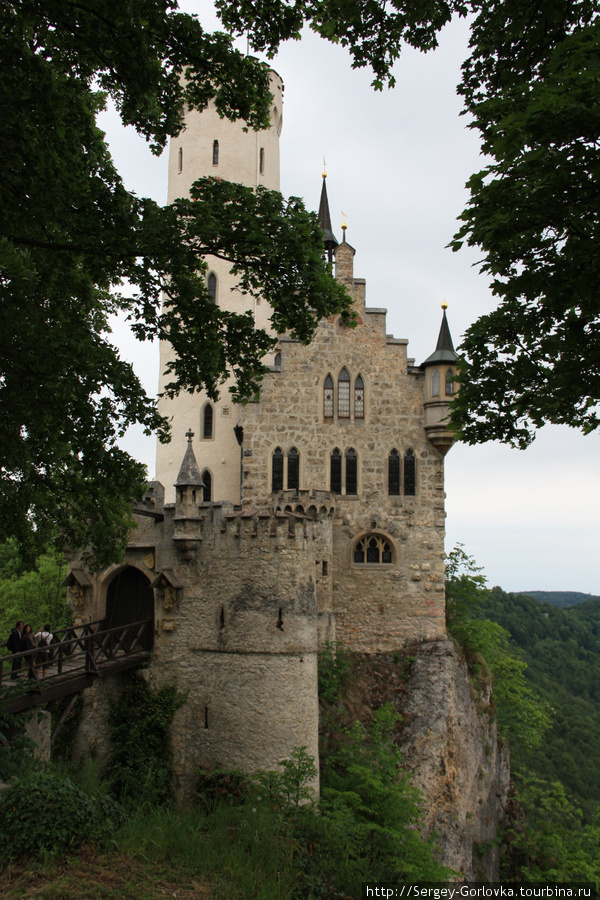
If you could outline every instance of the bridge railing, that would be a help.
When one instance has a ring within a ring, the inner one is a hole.
[[[55,679],[85,673],[98,674],[103,665],[128,656],[149,652],[152,644],[152,618],[111,628],[103,628],[105,620],[60,629],[54,633],[52,642],[49,646],[7,655],[0,657],[0,689],[14,683],[11,675],[15,674],[12,667],[13,659],[21,660],[21,665],[16,673],[18,682],[28,681],[30,686],[35,679],[46,683]]]

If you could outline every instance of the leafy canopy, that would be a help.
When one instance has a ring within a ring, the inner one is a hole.
[[[600,66],[600,25],[596,0],[564,0],[536,5],[524,0],[395,0],[382,4],[367,0],[264,0],[217,0],[224,23],[236,33],[247,32],[254,48],[274,54],[282,38],[298,38],[304,22],[324,38],[348,48],[354,67],[371,66],[376,89],[394,83],[392,67],[404,44],[425,51],[435,48],[439,31],[454,16],[471,16],[470,56],[464,63],[460,91],[470,127],[478,131],[489,163],[469,180],[470,199],[451,246],[456,251],[465,243],[482,249],[481,269],[489,277],[499,307],[475,322],[466,332],[460,374],[461,390],[454,402],[453,423],[463,440],[472,443],[498,439],[523,448],[533,439],[535,429],[547,422],[567,424],[589,432],[600,425],[600,295],[598,185],[600,174],[600,103],[598,85]]]
[[[212,100],[220,114],[259,129],[269,123],[268,67],[235,51],[228,35],[206,33],[197,18],[179,12],[175,0],[142,0],[130,5],[111,0],[7,0],[0,9],[0,107],[2,111],[0,218],[0,540],[13,534],[26,542],[32,530],[41,533],[56,526],[73,546],[91,546],[99,564],[115,557],[131,526],[128,503],[139,493],[145,469],[118,447],[118,438],[135,422],[167,441],[168,425],[110,339],[109,316],[124,312],[140,340],[169,337],[177,353],[168,393],[206,389],[214,397],[228,370],[235,373],[238,400],[254,395],[263,373],[262,357],[274,342],[265,332],[255,329],[251,316],[223,311],[209,301],[201,255],[207,251],[231,262],[243,292],[262,295],[272,306],[274,327],[308,341],[320,316],[348,310],[348,296],[332,279],[322,260],[322,237],[315,218],[299,201],[214,180],[197,185],[193,199],[165,208],[126,191],[95,118],[110,96],[125,123],[136,128],[157,154],[182,127],[185,107],[203,110]],[[120,290],[125,281],[133,288],[126,295]]]

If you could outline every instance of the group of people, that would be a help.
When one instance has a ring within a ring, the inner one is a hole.
[[[13,654],[11,679],[16,680],[23,661],[25,660],[28,672],[28,678],[37,679],[40,666],[43,670],[43,675],[45,678],[48,662],[51,657],[50,645],[54,636],[50,631],[50,625],[46,624],[34,635],[30,624],[25,624],[21,621],[18,621],[12,630],[6,645],[8,650]],[[37,649],[37,653],[31,653],[23,658],[21,654],[27,651],[32,651]]]

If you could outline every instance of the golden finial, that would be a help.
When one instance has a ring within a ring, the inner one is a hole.
[[[342,211],[341,213],[344,218],[343,217],[343,221],[341,225],[342,230],[346,230],[348,226],[346,220],[346,214]]]
[[[448,308],[448,305],[445,298],[445,294],[443,300],[441,307],[444,311],[445,310]]]
[[[323,170],[322,177],[325,178],[327,177],[326,168],[326,161],[324,156],[323,161]]]

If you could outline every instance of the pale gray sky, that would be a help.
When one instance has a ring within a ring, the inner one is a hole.
[[[352,71],[345,51],[307,34],[300,43],[286,45],[272,64],[284,80],[284,125],[281,140],[281,187],[284,195],[301,196],[309,208],[318,208],[324,156],[327,161],[328,191],[334,231],[340,239],[341,209],[348,215],[347,240],[356,248],[355,276],[367,278],[367,304],[388,309],[388,332],[410,340],[409,353],[419,364],[435,347],[444,295],[449,305],[448,317],[456,346],[469,323],[494,306],[485,278],[477,273],[477,252],[464,250],[456,254],[445,248],[456,229],[456,219],[468,199],[464,185],[470,174],[483,166],[476,135],[468,130],[455,89],[467,51],[468,29],[460,20],[444,29],[437,52],[426,55],[406,51],[395,68],[397,88],[373,93],[369,71]],[[508,590],[577,590],[600,595],[599,537],[600,533],[600,433],[586,437],[568,428],[546,426],[528,451],[516,451],[496,443],[472,448],[456,444],[446,456],[447,550],[460,541],[483,567],[490,583]],[[132,131],[122,129],[114,112],[101,117],[117,164],[130,190],[166,201],[166,153],[157,161]],[[114,334],[152,393],[158,380],[158,354],[149,344],[135,346],[120,327]],[[126,447],[154,470],[154,441],[131,434]],[[209,4],[189,1],[181,6],[188,11],[198,11],[206,28],[215,26]]]

